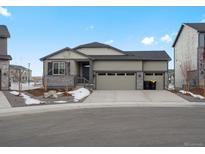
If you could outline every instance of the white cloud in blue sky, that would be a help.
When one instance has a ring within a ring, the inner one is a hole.
[[[144,38],[143,38],[141,42],[142,44],[147,45],[151,45],[155,42],[155,38],[152,36],[148,36]]]
[[[8,9],[0,6],[0,15],[8,17],[12,15],[11,14],[8,10]]]
[[[107,44],[110,44],[114,43],[114,40],[110,40],[103,43]]]
[[[95,26],[93,25],[91,25],[86,28],[87,30],[91,30],[95,29]]]
[[[161,41],[167,43],[173,42],[172,41],[172,37],[168,34],[166,34],[160,38]]]

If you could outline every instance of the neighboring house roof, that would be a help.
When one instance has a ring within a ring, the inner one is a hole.
[[[119,49],[114,47],[107,44],[105,44],[97,42],[92,42],[90,43],[89,43],[77,46],[78,47],[72,48],[74,49],[89,48],[107,48],[115,50],[117,50],[117,51],[122,53],[125,54],[122,50]]]
[[[6,26],[4,25],[0,25],[0,37],[3,38],[9,38],[10,36],[10,34]]]
[[[31,72],[31,70],[23,66],[17,65],[10,65],[9,67],[13,69],[17,69],[26,70],[30,70]]]
[[[57,54],[61,53],[68,50],[71,51],[73,51],[77,53],[86,57],[90,58],[90,57],[80,52],[75,50],[68,47],[66,47],[64,48],[59,50],[48,55],[41,58],[39,59],[42,61]]]
[[[0,55],[0,60],[12,60],[12,57],[9,55]]]
[[[205,32],[205,23],[184,23],[184,24],[189,26],[193,28],[199,32]]]
[[[186,25],[194,29],[198,32],[200,33],[204,33],[205,31],[205,23],[183,23],[180,28],[176,37],[172,46],[173,47],[175,47],[176,43],[177,42],[182,30],[183,30],[184,25]]]
[[[171,59],[168,54],[164,51],[123,51],[128,55],[102,55],[104,56],[100,55],[92,55],[91,58],[92,56],[94,60],[155,60],[153,61],[157,60],[170,61]]]

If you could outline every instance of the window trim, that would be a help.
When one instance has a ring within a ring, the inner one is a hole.
[[[65,63],[64,61],[56,61],[52,62],[53,67],[52,65],[53,68],[52,69],[52,75],[65,75]],[[60,64],[63,63],[64,65],[63,64],[64,68],[62,69],[64,69],[64,73],[62,74],[60,74],[60,65],[58,64]],[[54,70],[55,69],[54,66],[57,62],[58,66],[58,74],[55,73]]]

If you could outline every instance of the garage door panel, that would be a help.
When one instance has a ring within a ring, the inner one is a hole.
[[[135,90],[135,75],[125,75],[121,74],[117,75],[109,74],[109,73],[106,75],[97,75],[96,85],[98,90]]]

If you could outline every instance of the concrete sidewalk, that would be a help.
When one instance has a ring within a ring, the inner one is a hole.
[[[104,103],[80,103],[64,104],[46,105],[32,106],[24,107],[8,108],[0,109],[0,117],[7,116],[17,115],[26,114],[31,114],[47,112],[59,111],[68,110],[80,109],[97,108],[106,108],[111,107],[115,108],[126,107],[205,107],[205,103],[197,102],[163,102],[165,103],[159,102],[136,102],[123,102],[115,103],[111,102],[108,102]]]
[[[11,108],[11,106],[7,99],[2,91],[0,91],[0,109]]]

